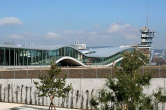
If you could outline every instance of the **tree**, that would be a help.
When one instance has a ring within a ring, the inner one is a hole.
[[[151,76],[149,71],[149,73],[140,74],[139,70],[140,66],[144,65],[148,61],[141,53],[136,50],[132,51],[134,52],[124,52],[123,57],[123,59],[121,63],[121,67],[119,68],[118,69],[115,65],[115,74],[116,78],[112,79],[113,78],[108,78],[106,81],[105,87],[99,91],[100,95],[100,96],[96,98],[98,100],[95,100],[95,97],[92,98],[90,102],[96,109],[99,104],[100,104],[100,109],[105,110],[115,110],[113,109],[122,110],[137,110],[135,109],[144,110],[149,110],[153,109],[154,101],[153,102],[154,96],[152,95],[149,96],[144,93],[143,92],[143,88],[146,86],[150,85]]]
[[[166,96],[163,92],[162,94],[162,89],[164,88],[159,87],[157,92],[156,93],[154,92],[153,94],[155,98],[154,101],[155,99],[155,104],[157,110],[158,108],[158,104],[163,103],[161,104],[165,104],[166,100]],[[161,109],[163,110],[163,108]]]
[[[56,64],[57,63],[51,62],[51,66],[49,71],[48,69],[48,75],[46,76],[44,76],[40,74],[39,76],[40,82],[38,82],[34,81],[34,83],[38,91],[39,96],[42,97],[44,96],[49,97],[51,102],[49,108],[49,110],[51,106],[51,110],[52,110],[54,106],[54,110],[55,108],[53,101],[54,97],[66,97],[66,93],[70,91],[71,87],[71,85],[65,86],[66,84],[66,76],[62,77],[61,72],[61,68]]]

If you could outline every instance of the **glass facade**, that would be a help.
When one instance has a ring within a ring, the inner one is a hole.
[[[50,62],[54,60],[55,61],[56,61],[61,58],[65,56],[68,56],[73,58],[77,60],[85,65],[104,65],[109,64],[118,59],[121,58],[124,51],[132,51],[132,49],[126,49],[110,56],[108,57],[88,57],[88,55],[84,54],[77,50],[71,47],[62,47],[55,50],[48,50],[34,49],[20,48],[4,47],[0,47],[0,65],[8,66],[13,65],[17,66],[26,65],[50,65]],[[61,62],[60,60],[59,65],[72,65],[72,63],[63,61]]]

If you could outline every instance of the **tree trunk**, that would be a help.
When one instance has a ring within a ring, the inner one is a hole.
[[[54,110],[56,110],[56,109],[53,102],[54,96],[50,96],[50,100],[51,102],[49,108],[49,110],[50,110],[50,106],[51,108],[51,110],[53,110],[54,107]]]

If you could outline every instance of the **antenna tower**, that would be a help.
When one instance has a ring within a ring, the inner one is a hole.
[[[149,26],[148,19],[148,0],[147,1],[147,30],[148,28],[148,24]]]
[[[140,28],[141,36],[141,44],[139,48],[143,48],[150,51],[149,52],[148,55],[146,52],[143,54],[147,55],[151,62],[152,58],[152,55],[151,50],[153,42],[153,40],[155,36],[155,31],[153,31],[149,30],[149,26],[148,15],[148,0],[147,1],[147,19],[146,23],[147,21],[146,27],[145,27],[141,29]]]

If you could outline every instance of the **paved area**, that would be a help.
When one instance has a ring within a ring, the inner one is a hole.
[[[0,102],[0,110],[3,110],[16,107],[24,106],[24,104],[18,104],[10,103],[6,103]]]
[[[48,110],[49,107],[47,106],[43,106],[29,105],[23,104],[9,103],[0,102],[0,110]],[[56,106],[56,110],[80,110],[78,109],[73,109],[61,108],[57,108]]]

